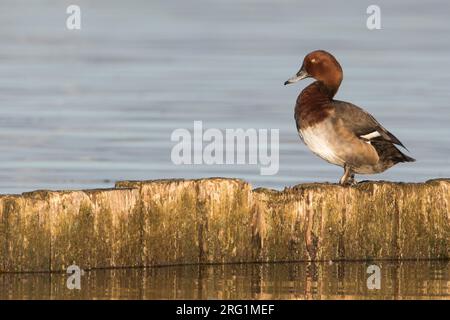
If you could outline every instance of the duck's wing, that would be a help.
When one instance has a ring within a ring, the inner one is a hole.
[[[371,141],[373,139],[382,140],[399,145],[406,149],[402,142],[386,129],[371,115],[361,108],[348,102],[338,101],[334,100],[333,104],[335,108],[335,117],[342,120],[345,127],[362,139]]]

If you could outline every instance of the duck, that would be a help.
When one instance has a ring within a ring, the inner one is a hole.
[[[369,113],[363,109],[351,103],[334,99],[343,79],[343,69],[335,57],[330,53],[324,50],[317,50],[307,54],[304,58],[300,70],[285,82],[285,86],[312,77],[315,81],[302,90],[296,101],[294,114],[297,130],[301,140],[315,154],[329,163],[342,167],[345,171],[339,181],[341,185],[356,185],[355,174],[375,174],[383,172],[398,163],[415,161],[415,159],[401,152],[398,147],[408,150],[401,141],[384,127]]]

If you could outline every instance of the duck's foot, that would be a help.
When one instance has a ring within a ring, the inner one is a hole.
[[[350,178],[348,180],[348,185],[354,186],[354,185],[358,184],[358,183],[355,178],[355,174],[351,174]]]
[[[358,184],[358,182],[357,181],[353,179],[353,180],[350,179],[344,182],[340,182],[339,184],[343,186],[354,186]]]

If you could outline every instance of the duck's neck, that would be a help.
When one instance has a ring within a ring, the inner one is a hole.
[[[321,82],[323,87],[326,88],[326,93],[328,96],[330,100],[332,100],[338,90],[342,79],[333,79],[335,80],[325,82]]]
[[[327,103],[331,101],[336,93],[339,86],[335,87],[332,87],[323,83],[322,81],[315,81],[304,89],[300,94],[298,98],[297,104],[308,106],[319,106]]]

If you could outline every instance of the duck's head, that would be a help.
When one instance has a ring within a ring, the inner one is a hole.
[[[316,50],[306,55],[299,71],[284,83],[285,85],[297,82],[303,79],[311,77],[321,82],[330,89],[336,92],[343,78],[343,72],[341,66],[333,55],[323,50]]]

